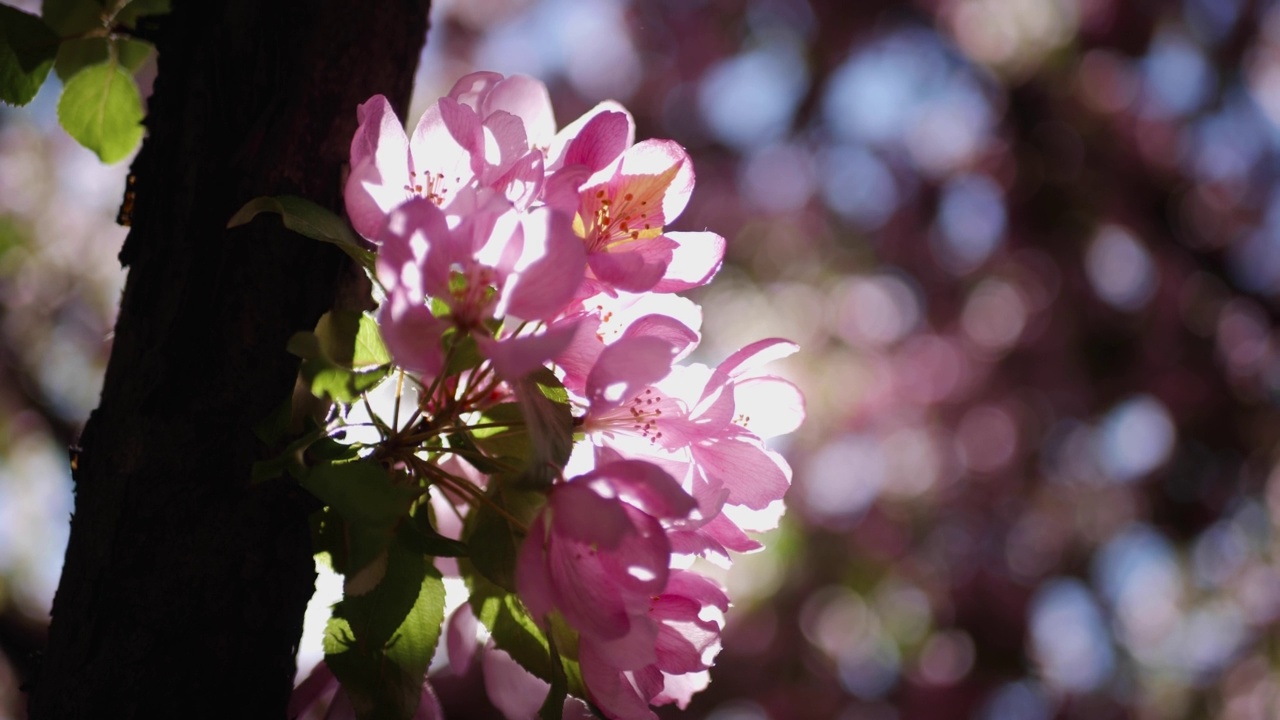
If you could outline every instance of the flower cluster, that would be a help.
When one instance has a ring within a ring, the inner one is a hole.
[[[700,341],[701,309],[676,293],[708,283],[720,267],[726,242],[716,233],[669,231],[694,190],[694,170],[686,150],[672,140],[635,140],[634,120],[622,106],[606,101],[557,132],[547,89],[535,79],[482,72],[466,76],[427,110],[410,135],[381,95],[360,105],[344,199],[351,224],[377,248],[373,276],[383,295],[375,322],[402,383],[417,386],[419,404],[407,424],[377,422],[383,436],[368,453],[403,484],[431,488],[432,521],[448,535],[449,514],[472,558],[459,563],[473,590],[471,609],[478,616],[477,586],[511,590],[556,661],[575,661],[585,699],[608,718],[655,718],[650,705],[685,704],[706,684],[729,599],[720,585],[688,568],[693,557],[729,562],[729,553],[759,549],[746,530],[766,529],[789,486],[791,472],[783,457],[765,447],[765,439],[795,429],[804,416],[803,400],[794,385],[760,370],[763,364],[796,351],[794,345],[778,338],[755,342],[713,367],[684,362]],[[504,573],[501,562],[482,562],[480,545],[491,540],[486,515],[519,540]],[[492,627],[498,651],[505,650],[501,634]]]

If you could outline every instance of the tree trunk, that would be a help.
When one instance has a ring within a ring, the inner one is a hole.
[[[337,249],[286,232],[273,216],[230,231],[224,225],[241,204],[260,195],[298,194],[338,211],[357,104],[380,91],[404,112],[425,33],[429,0],[290,2],[271,0],[178,2],[158,26],[159,74],[146,119],[149,134],[134,164],[132,228],[119,258],[130,268],[99,408],[90,416],[73,462],[76,499],[63,575],[53,606],[48,651],[33,684],[30,708],[33,718],[138,717],[283,717],[295,670],[294,656],[314,578],[307,518],[315,503],[294,484],[278,480],[250,486],[250,466],[266,452],[251,429],[290,395],[299,362],[284,351],[291,333],[309,329],[334,302],[338,285],[355,274]]]

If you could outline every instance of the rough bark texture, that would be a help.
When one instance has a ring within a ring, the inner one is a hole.
[[[291,394],[298,362],[283,350],[292,332],[312,328],[351,269],[339,251],[284,231],[276,218],[260,218],[247,227],[225,230],[227,219],[246,201],[260,195],[299,194],[340,211],[342,169],[356,123],[355,106],[379,91],[403,112],[426,29],[429,0],[298,2],[179,2],[158,27],[159,72],[147,116],[148,137],[132,168],[136,177],[132,229],[120,257],[130,270],[99,408],[87,423],[76,464],[76,506],[61,584],[54,600],[48,650],[32,688],[31,713],[34,718],[283,717],[295,670],[294,655],[314,578],[308,528],[311,501],[295,486],[279,481],[250,486],[250,465],[264,453],[251,428]]]

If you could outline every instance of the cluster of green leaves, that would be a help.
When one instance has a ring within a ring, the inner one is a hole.
[[[450,331],[441,340],[447,358],[442,378],[415,379],[395,367],[372,315],[334,310],[322,317],[314,331],[295,334],[287,349],[300,358],[299,388],[322,407],[322,417],[294,413],[302,404],[294,397],[259,435],[277,453],[254,468],[258,481],[289,474],[325,505],[313,522],[315,549],[345,578],[344,599],[335,606],[325,636],[326,662],[347,691],[360,718],[411,718],[418,706],[424,675],[442,631],[444,600],[442,579],[432,559],[454,556],[470,590],[471,607],[497,644],[531,672],[551,684],[542,717],[559,719],[567,693],[584,696],[574,631],[553,618],[544,619],[549,632],[528,613],[515,591],[515,566],[520,547],[554,480],[561,474],[572,449],[574,429],[568,394],[554,373],[544,368],[501,388],[469,334]],[[303,198],[283,196],[253,199],[232,217],[229,228],[246,224],[262,213],[278,214],[285,228],[337,246],[373,275],[373,256],[341,218]],[[405,424],[377,417],[366,393],[391,379],[416,390],[420,403]],[[438,485],[465,520],[460,540],[440,535],[427,494],[432,485]],[[338,440],[352,406],[366,407],[381,439],[363,444]],[[481,488],[442,469],[439,462],[450,455],[462,458],[488,479]],[[443,317],[449,307],[437,302],[433,310]]]
[[[103,162],[112,163],[121,160],[135,148],[143,135],[143,106],[135,74],[153,52],[153,45],[137,35],[141,18],[168,13],[169,0],[44,0],[40,17],[0,4],[0,100],[11,105],[29,104],[53,70],[64,86],[58,105],[58,119],[66,131],[81,144],[96,153]]]

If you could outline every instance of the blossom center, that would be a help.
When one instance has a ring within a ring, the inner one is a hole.
[[[420,176],[416,171],[411,170],[409,183],[405,185],[406,199],[411,199],[415,197],[421,197],[429,200],[438,206],[443,206],[446,202],[449,189],[445,184],[445,175],[439,172],[435,173],[425,172]],[[461,178],[456,178],[457,183],[461,183]]]
[[[584,423],[584,428],[587,432],[618,433],[633,435],[648,439],[652,445],[663,441],[663,432],[661,427],[663,411],[667,398],[650,386],[629,401],[595,416],[589,416]]]
[[[589,252],[606,252],[625,244],[660,235],[663,229],[660,216],[655,213],[649,199],[627,192],[617,197],[600,187],[583,206],[584,213],[591,213],[588,220],[581,213],[575,220],[575,228],[586,243]],[[592,205],[596,206],[593,213],[589,210]]]
[[[501,290],[499,278],[492,268],[477,264],[462,268],[456,268],[451,272],[449,286],[449,304],[455,324],[462,329],[470,330],[478,326],[489,317]]]

